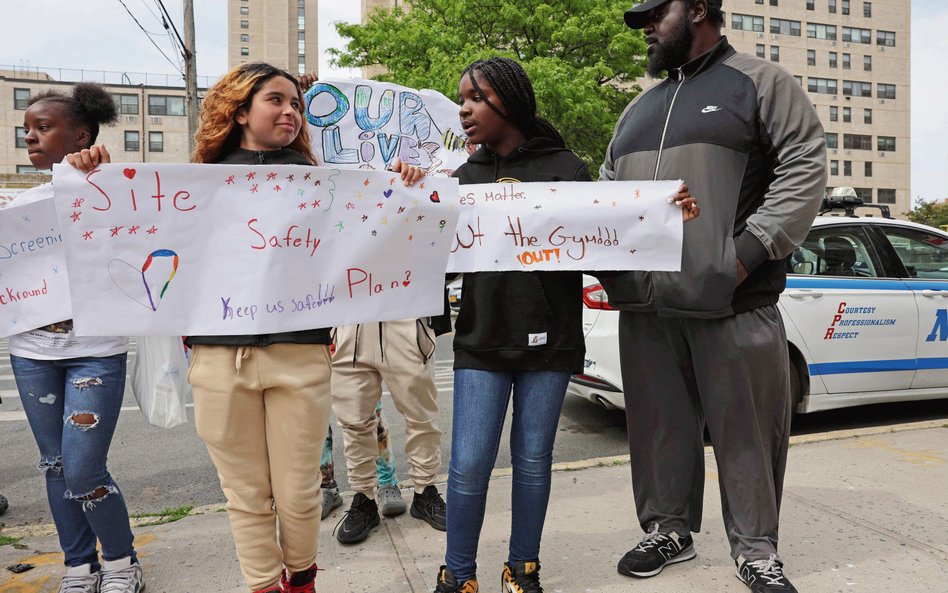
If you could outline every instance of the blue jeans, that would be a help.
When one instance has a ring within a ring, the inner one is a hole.
[[[455,369],[452,444],[447,494],[447,546],[445,564],[461,582],[475,576],[478,542],[483,523],[490,475],[495,463],[511,393],[513,389],[513,412],[510,442],[513,473],[511,533],[508,562],[537,561],[550,491],[552,456],[558,421],[570,376],[570,372],[498,372],[468,369]]]
[[[99,568],[96,540],[100,541],[103,559],[108,561],[128,557],[136,560],[126,503],[106,466],[107,456],[122,404],[126,378],[127,354],[106,357],[90,357],[55,360],[36,360],[11,355],[11,364],[23,407],[40,451],[39,469],[45,474],[48,501],[68,568],[90,563],[95,571]]]

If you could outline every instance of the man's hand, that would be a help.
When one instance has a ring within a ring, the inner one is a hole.
[[[749,273],[741,260],[738,257],[736,260],[737,271],[736,278],[736,285],[740,285],[747,277]]]

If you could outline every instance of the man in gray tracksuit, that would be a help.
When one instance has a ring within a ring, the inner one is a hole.
[[[786,461],[791,411],[788,346],[776,303],[786,281],[786,258],[805,237],[819,207],[827,181],[825,135],[809,99],[789,72],[770,62],[736,52],[721,34],[721,0],[646,0],[625,13],[628,26],[645,30],[651,76],[667,71],[667,79],[637,96],[621,115],[600,172],[601,180],[684,179],[701,206],[702,215],[685,226],[681,272],[616,272],[601,277],[611,305],[620,309],[619,339],[635,500],[639,522],[648,535],[619,562],[619,573],[641,577],[657,575],[665,565],[695,557],[691,534],[700,530],[704,477],[702,430],[706,423],[714,446],[726,529],[739,578],[755,592],[796,591],[784,575],[777,551],[779,509]]]

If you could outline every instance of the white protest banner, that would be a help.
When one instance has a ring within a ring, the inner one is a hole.
[[[617,182],[556,182],[473,184],[460,187],[461,214],[447,269],[451,272],[562,270],[629,270],[680,271],[682,247],[682,224],[680,207],[668,203],[668,198],[677,194],[681,181],[621,181]]]
[[[271,333],[440,314],[443,308],[444,271],[457,217],[457,183],[455,179],[427,178],[407,189],[397,174],[301,166],[110,164],[85,175],[68,166],[54,167],[55,196],[66,251],[76,334],[81,335],[207,335]]]
[[[438,92],[431,90],[418,91],[395,84],[363,80],[330,80],[318,81],[305,93],[306,115],[316,155],[320,163],[343,168],[357,167],[370,170],[383,170],[398,157],[404,163],[421,167],[431,175],[438,174],[449,175],[468,159],[467,138],[460,125],[457,104]]]
[[[43,199],[20,206],[0,208],[0,308],[0,338],[69,319],[71,315],[69,293],[63,245],[53,199]]]

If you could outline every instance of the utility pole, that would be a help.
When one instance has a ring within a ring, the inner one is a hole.
[[[189,154],[193,153],[195,146],[194,136],[198,127],[198,107],[195,38],[194,9],[193,0],[183,0],[184,12],[184,41],[183,54],[185,62],[186,102],[188,125]]]

